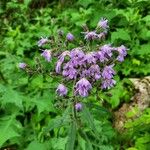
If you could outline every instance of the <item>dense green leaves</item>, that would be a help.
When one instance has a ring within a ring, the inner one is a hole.
[[[128,133],[122,141],[128,141],[123,145],[120,144],[121,136],[116,139],[116,135],[112,127],[112,124],[114,119],[110,112],[118,109],[122,103],[129,102],[133,94],[132,85],[124,80],[125,77],[142,77],[150,74],[150,41],[150,30],[149,26],[150,22],[150,0],[122,0],[118,1],[102,0],[93,0],[61,1],[35,0],[37,1],[29,0],[10,0],[12,1],[0,0],[0,26],[1,30],[0,41],[0,128],[0,147],[5,148],[33,150],[31,149],[47,150],[51,149],[62,150],[66,149],[93,150],[97,149],[104,150],[118,149],[139,150],[145,150],[149,148],[150,130],[149,131],[150,119],[149,108],[133,121],[127,122],[125,126]],[[106,39],[115,46],[123,44],[129,48],[127,58],[123,63],[116,66],[116,71],[118,75],[117,83],[114,89],[107,92],[96,90],[86,99],[81,100],[84,103],[82,112],[76,112],[76,118],[74,113],[71,109],[71,105],[74,106],[71,99],[66,99],[55,97],[55,91],[56,87],[60,81],[60,77],[57,77],[51,73],[55,65],[55,60],[51,63],[47,63],[40,57],[39,60],[43,65],[40,69],[37,60],[41,52],[37,46],[37,42],[41,36],[53,38],[52,36],[57,34],[58,29],[63,29],[65,34],[70,31],[75,35],[76,43],[80,43],[79,39],[76,35],[83,31],[81,27],[85,24],[89,27],[94,27],[101,17],[106,17],[110,22],[109,33]],[[29,69],[27,73],[18,69],[18,62],[25,62],[35,69],[33,72]],[[127,117],[134,115],[133,112],[128,112]],[[70,106],[67,107],[66,103]]]

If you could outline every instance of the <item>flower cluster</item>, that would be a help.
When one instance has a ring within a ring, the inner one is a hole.
[[[66,80],[64,81],[74,80],[74,95],[78,95],[82,97],[87,97],[93,86],[94,86],[95,82],[97,82],[100,88],[103,89],[108,89],[112,87],[117,83],[114,79],[114,77],[115,73],[114,68],[116,62],[122,62],[126,56],[127,54],[127,48],[123,45],[122,45],[118,47],[114,47],[110,44],[99,45],[99,42],[104,40],[107,34],[109,28],[107,19],[102,18],[98,23],[96,29],[92,31],[88,31],[84,32],[84,38],[88,44],[83,45],[85,46],[76,47],[70,50],[66,50],[67,51],[62,50],[60,55],[59,56],[54,54],[55,53],[51,50],[47,49],[43,50],[41,56],[45,58],[46,61],[50,62],[52,59],[52,55],[57,56],[58,56],[57,62],[56,63],[55,70],[58,75],[62,75]],[[67,87],[63,84],[59,84],[57,89],[56,92],[57,92],[59,96],[63,96],[67,95],[68,91]],[[73,44],[75,40],[75,36],[71,33],[69,32],[64,39],[65,39],[64,44],[64,45]],[[38,42],[38,46],[41,47],[45,44],[50,42],[50,41],[47,37],[45,38],[42,37]],[[60,39],[64,36],[64,32],[59,30],[58,34]],[[19,67],[23,69],[26,67],[26,64],[20,63]],[[93,48],[93,44],[90,48],[91,41],[95,41],[95,43],[98,42]],[[66,47],[66,49],[68,49],[67,46]],[[60,43],[63,44],[63,42]]]
[[[116,74],[113,68],[115,66],[115,62],[120,61],[118,62],[122,62],[127,54],[127,48],[123,45],[119,47],[114,47],[110,44],[105,44],[103,45],[98,47],[96,46],[94,51],[90,51],[86,49],[86,45],[82,47],[73,48],[71,51],[63,51],[61,55],[58,58],[58,62],[57,60],[55,71],[56,69],[56,73],[60,74],[66,78],[66,80],[75,80],[76,82],[74,86],[74,95],[79,95],[82,97],[87,97],[89,93],[92,88],[92,86],[95,82],[99,82],[100,87],[103,89],[108,89],[112,87],[117,83],[114,79],[114,75]],[[109,28],[108,24],[108,20],[102,18],[99,22],[95,31],[92,31],[84,32],[84,39],[88,41],[95,40],[100,40],[106,36],[108,28]],[[73,41],[74,37],[70,32],[67,36],[68,41]]]

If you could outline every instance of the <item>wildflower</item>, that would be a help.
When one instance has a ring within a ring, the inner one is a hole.
[[[109,89],[115,85],[116,83],[116,81],[112,79],[104,79],[103,81],[102,79],[102,84],[101,88],[104,89]]]
[[[107,29],[109,27],[108,24],[108,20],[104,18],[100,18],[102,19],[98,22],[98,27],[102,28],[103,29]]]
[[[88,93],[90,89],[91,91],[92,87],[90,83],[86,78],[83,78],[79,80],[76,84],[75,89],[76,87],[75,94],[79,94],[80,96],[84,97],[88,96]]]
[[[25,69],[27,65],[26,63],[22,62],[23,63],[19,63],[19,65],[18,65],[20,69]]]
[[[44,50],[42,54],[40,55],[43,56],[49,63],[51,60],[51,51],[49,50]]]
[[[77,75],[77,71],[73,66],[71,62],[68,62],[68,64],[67,62],[63,68],[63,73],[62,71],[63,76],[65,76],[69,78],[70,79],[75,79]]]
[[[123,45],[121,45],[121,46],[117,48],[117,50],[119,53],[118,58],[117,56],[117,60],[121,62],[124,61],[124,58],[127,54],[127,48]]]
[[[103,51],[99,51],[95,53],[95,57],[101,62],[107,61],[109,60],[105,57],[105,53]]]
[[[57,61],[55,69],[56,73],[60,73],[61,72],[61,68],[63,61],[64,63],[65,57],[66,56],[68,56],[66,55],[70,56],[70,52],[69,51],[65,51],[58,57],[58,61]]]
[[[101,78],[100,69],[98,65],[96,64],[92,65],[88,70],[89,76],[90,76],[93,78],[91,79],[95,78],[93,79],[97,80]]]
[[[82,52],[81,48],[77,48],[73,49],[70,53],[70,56],[72,64],[72,65],[76,66],[81,65],[84,63],[84,59],[85,55],[83,51]]]
[[[47,38],[40,37],[42,38],[38,41],[38,45],[39,47],[47,43],[48,42],[48,38],[46,37]]]
[[[94,57],[94,53],[92,52],[88,53],[85,55],[85,61],[90,64],[92,63],[96,63],[96,58]]]
[[[105,56],[107,56],[111,57],[112,56],[112,52],[113,48],[109,45],[111,44],[106,44],[104,45],[100,48],[102,52],[103,52]]]
[[[62,84],[59,84],[56,90],[57,94],[59,94],[59,96],[65,96],[66,95],[68,91],[66,87]]]
[[[81,103],[77,103],[75,104],[75,108],[77,111],[81,111],[82,109],[82,104]]]
[[[55,69],[56,73],[60,73],[61,72],[61,68],[62,62],[58,60],[56,64],[56,65]]]
[[[92,32],[85,32],[85,39],[88,40],[93,40],[98,38],[98,36],[95,31],[90,31]]]
[[[105,79],[111,79],[115,73],[115,72],[112,67],[115,65],[113,64],[114,65],[106,66],[105,66],[102,73],[102,77]]]
[[[66,37],[67,40],[71,42],[72,41],[74,40],[74,35],[70,33],[68,33]]]

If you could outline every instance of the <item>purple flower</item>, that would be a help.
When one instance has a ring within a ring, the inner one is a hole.
[[[98,22],[98,27],[102,28],[103,29],[107,29],[109,27],[108,24],[108,20],[104,18],[100,18],[102,19]]]
[[[81,48],[76,48],[74,49],[70,52],[70,56],[72,64],[72,65],[76,67],[76,66],[84,64],[84,59],[85,55]]]
[[[102,79],[102,84],[101,88],[104,89],[109,89],[115,85],[116,83],[116,81],[112,79],[104,79],[103,81]]]
[[[106,66],[105,66],[102,72],[102,77],[105,79],[110,79],[114,77],[112,76],[116,73],[115,72],[112,67],[115,65],[113,64],[114,65]]]
[[[78,94],[83,97],[89,96],[88,95],[89,90],[93,89],[92,88],[91,84],[90,83],[86,78],[83,78],[79,80],[76,84],[75,89],[76,87],[75,94],[75,95]]]
[[[75,79],[77,75],[77,71],[73,66],[71,62],[68,62],[68,64],[67,62],[63,68],[63,73],[62,71],[63,76],[64,76],[70,79]]]
[[[57,94],[60,96],[65,96],[66,95],[68,91],[66,87],[62,84],[59,84],[56,90]]]
[[[81,111],[82,109],[82,104],[81,103],[77,103],[75,104],[75,108],[77,111]]]
[[[98,38],[101,39],[105,39],[107,32],[105,32],[107,31],[103,32],[99,34],[98,33]]]
[[[26,63],[19,63],[18,67],[21,69],[25,69],[27,65]]]
[[[106,44],[104,45],[100,48],[104,55],[107,56],[111,57],[112,56],[112,52],[113,48],[109,45],[111,44]]]
[[[100,69],[98,65],[96,64],[92,65],[88,70],[88,73],[91,78],[92,76],[92,80],[94,78],[96,80],[97,80],[101,78]]]
[[[85,39],[88,40],[93,40],[98,38],[98,36],[95,31],[90,31],[92,32],[85,32]]]
[[[40,55],[43,56],[49,63],[51,60],[51,51],[49,50],[44,50],[42,54]]]
[[[47,36],[46,38],[40,37],[42,38],[38,41],[38,45],[39,47],[47,43],[48,41]]]
[[[68,33],[66,37],[67,40],[71,42],[72,41],[74,40],[74,35],[70,33]]]
[[[123,45],[122,45],[116,49],[119,53],[118,58],[117,56],[117,60],[121,62],[124,61],[124,58],[127,54],[127,48]]]
[[[62,62],[58,60],[56,64],[56,65],[55,69],[56,73],[60,73],[61,72],[61,68]]]
[[[65,56],[68,56],[66,55],[70,56],[70,52],[68,51],[64,51],[58,58],[58,60],[56,64],[56,68],[55,69],[56,73],[60,73],[61,72],[61,68],[63,61],[64,63]]]
[[[103,51],[99,51],[95,53],[95,57],[101,62],[107,61],[109,60],[105,57],[105,53]]]
[[[88,53],[85,55],[85,61],[90,64],[92,63],[96,63],[96,58],[94,57],[94,53],[92,52]]]

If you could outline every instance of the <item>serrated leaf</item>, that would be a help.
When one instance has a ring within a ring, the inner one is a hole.
[[[87,105],[83,105],[82,113],[82,117],[83,117],[85,121],[87,121],[88,124],[90,128],[94,131],[96,130],[94,123],[94,118],[93,117],[89,111],[89,109],[85,106]]]
[[[2,101],[3,99],[2,104],[5,105],[8,103],[11,103],[22,109],[23,107],[22,103],[23,99],[22,101],[22,96],[16,91],[15,91],[10,88],[6,88],[6,89],[2,97]]]
[[[17,129],[21,128],[20,127],[20,123],[19,125],[18,123],[15,119],[15,115],[11,115],[13,116],[8,116],[4,118],[1,118],[0,123],[0,147],[8,140],[13,138],[16,137],[20,136],[18,132],[17,133]]]
[[[59,128],[69,123],[70,119],[70,111],[71,111],[70,107],[68,107],[63,114],[62,118],[61,116],[57,116],[56,118],[50,120],[49,124],[47,125],[49,126],[44,129],[46,133],[47,132],[50,131],[56,128]]]
[[[131,39],[129,34],[128,31],[127,31],[124,29],[117,29],[117,31],[116,32],[112,32],[111,37],[111,41],[114,42],[117,40],[122,39],[120,40],[130,41]]]

